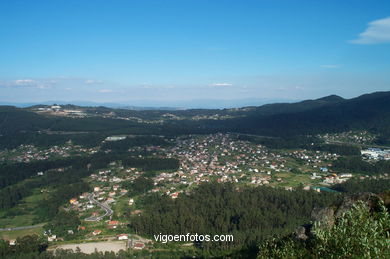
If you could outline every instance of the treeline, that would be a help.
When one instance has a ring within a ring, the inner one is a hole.
[[[21,163],[10,165],[3,165],[1,168],[1,179],[3,179],[3,189],[0,189],[0,209],[6,209],[17,205],[20,200],[32,194],[32,189],[40,187],[51,186],[56,188],[79,182],[81,178],[88,176],[95,170],[108,167],[109,162],[121,160],[124,166],[140,168],[145,171],[171,170],[175,170],[179,168],[179,162],[177,159],[165,158],[135,158],[122,154],[106,154],[101,152],[88,157],[79,157],[50,161],[42,161],[30,163]],[[31,176],[35,176],[28,181],[17,183]],[[36,176],[39,171],[45,172],[43,176]],[[64,196],[69,197],[63,193],[55,196]],[[87,189],[86,185],[79,188],[82,189]],[[59,204],[58,202],[50,201],[53,204]],[[52,169],[64,168],[60,171]],[[11,179],[6,179],[8,175]],[[11,186],[4,187],[6,184]]]
[[[167,146],[169,143],[164,138],[155,136],[136,136],[132,137],[126,137],[126,139],[118,141],[107,141],[102,144],[101,148],[104,150],[111,150],[117,152],[126,152],[129,148],[139,146],[146,146],[150,145],[157,146]]]
[[[107,163],[103,164],[95,163],[92,161],[97,161],[101,162],[102,160],[97,157],[87,158],[89,157],[76,157],[74,158],[49,161],[42,161],[30,163],[22,163],[3,166],[2,170],[6,169],[1,176],[3,180],[8,175],[14,176],[13,181],[13,185],[0,189],[0,209],[4,209],[11,208],[18,204],[23,198],[31,195],[34,188],[48,187],[61,188],[80,181],[80,179],[87,176],[91,173],[88,169],[88,165],[90,165],[90,170],[107,166]],[[43,176],[36,176],[39,171],[45,172]],[[34,176],[27,181],[21,181],[32,176]]]
[[[38,115],[38,114],[21,109],[10,106],[0,106],[0,135],[12,135],[16,132],[22,132],[20,131],[29,132],[36,131],[43,128],[48,128],[52,124],[52,120],[46,117]]]
[[[335,153],[339,155],[348,156],[358,156],[361,154],[360,149],[359,147],[345,144],[316,144],[318,145],[313,145],[308,149],[322,151],[331,153]]]
[[[76,157],[54,160],[36,161],[28,163],[22,162],[23,163],[5,164],[7,163],[0,164],[0,189],[18,182],[35,175],[39,172],[44,172],[51,169],[71,167],[74,168],[86,168],[89,163],[91,170],[106,167],[108,163],[117,160],[123,160],[124,165],[127,166],[142,168],[144,170],[162,170],[177,169],[179,166],[179,161],[176,159],[154,158],[132,158],[125,154],[107,154],[103,152],[99,152],[90,156]]]
[[[320,142],[319,141],[319,139],[315,137],[307,136],[282,137],[266,137],[250,135],[243,135],[241,134],[236,136],[238,140],[247,141],[257,144],[263,145],[269,148],[274,149],[282,149],[305,148],[309,148],[312,144]]]
[[[36,213],[40,221],[47,221],[53,219],[60,212],[59,207],[74,197],[78,197],[81,194],[85,192],[91,191],[91,187],[87,183],[83,182],[68,184],[58,188],[55,192],[50,193],[49,198],[40,201],[40,205],[37,210]]]
[[[374,131],[383,136],[389,136],[390,126],[390,91],[370,94],[347,100],[335,96],[293,104],[280,104],[257,107],[253,109],[244,109],[236,113],[229,110],[205,110],[173,111],[169,113],[178,114],[196,115],[203,114],[228,114],[241,115],[231,119],[219,120],[183,120],[179,121],[167,120],[163,124],[155,125],[132,122],[127,120],[113,119],[98,117],[75,118],[53,117],[45,117],[25,110],[12,107],[0,107],[0,135],[7,136],[22,132],[35,132],[39,130],[66,131],[80,131],[100,133],[121,134],[152,134],[157,135],[208,134],[216,132],[231,132],[288,138],[294,136],[334,132],[340,132],[352,130],[365,130]],[[156,118],[162,115],[162,111],[148,111],[136,112],[132,113],[149,118]],[[122,113],[130,113],[127,111],[119,111],[102,108],[101,110]]]
[[[50,169],[69,167],[69,166],[78,167],[82,164],[86,167],[86,162],[87,158],[83,157],[73,157],[71,158],[52,160],[37,161],[26,163],[25,162],[10,164],[0,164],[0,189],[5,187],[16,183],[20,181],[35,175],[39,172],[44,172]]]
[[[56,145],[63,145],[70,140],[76,145],[80,145],[84,147],[92,147],[99,146],[108,134],[102,133],[90,133],[56,134],[52,134],[33,132],[16,132],[11,134],[0,136],[0,149],[12,149],[17,147],[23,144],[27,145],[27,144],[36,146],[37,147],[47,148]]]
[[[372,192],[377,194],[390,190],[390,179],[362,179],[364,180],[356,179],[352,179],[343,183],[332,186],[331,188],[337,191],[347,193]]]
[[[390,113],[390,92],[383,92],[364,95],[353,99],[333,102],[328,103],[320,107],[314,105],[310,105],[303,110],[292,112],[285,111],[281,113],[272,113],[268,115],[260,113],[248,113],[244,116],[236,118],[224,120],[214,120],[204,121],[204,126],[208,128],[219,128],[219,130],[227,130],[231,132],[235,132],[260,135],[264,136],[287,137],[302,135],[310,135],[334,132],[342,132],[352,130],[363,130],[376,131],[381,134],[388,131],[390,127],[390,121],[389,117]]]
[[[130,218],[130,227],[137,233],[151,236],[157,233],[168,234],[180,234],[193,233],[213,235],[218,234],[234,234],[234,243],[203,243],[197,244],[204,249],[208,249],[213,246],[225,249],[246,246],[257,243],[267,237],[276,234],[283,234],[310,220],[310,214],[314,206],[326,206],[338,199],[334,194],[328,193],[321,194],[299,190],[293,192],[267,187],[259,187],[255,188],[245,187],[238,189],[231,184],[206,183],[201,185],[189,195],[182,194],[174,201],[169,196],[149,195],[143,202],[145,207],[142,215]]]
[[[340,154],[338,155],[355,156],[360,155],[360,148],[355,146],[344,144],[327,144],[323,143],[323,141],[316,137],[310,136],[301,136],[279,137],[269,137],[249,135],[244,135],[240,134],[236,136],[238,140],[248,141],[257,144],[263,145],[269,148],[274,149],[292,149],[299,148],[318,151],[322,151],[326,152]]]
[[[130,249],[126,251],[122,250],[116,253],[112,251],[110,252],[100,252],[96,251],[90,254],[86,254],[79,251],[74,252],[70,249],[62,250],[64,249],[58,249],[54,251],[45,250],[48,248],[48,242],[42,238],[41,238],[36,235],[29,235],[21,238],[17,238],[15,246],[10,246],[8,241],[0,239],[0,258],[15,259],[81,259],[79,258],[88,259],[130,259],[139,258],[162,259],[172,259],[195,258],[207,258],[207,253],[203,253],[199,250],[187,249],[165,249],[150,251],[145,249],[140,251]]]
[[[10,186],[7,187],[0,190],[0,209],[6,209],[11,208],[18,204],[22,199],[32,194],[32,190],[35,188],[44,188],[48,187],[57,188],[68,188],[70,184],[79,182],[81,178],[88,176],[91,172],[86,169],[77,169],[71,168],[61,172],[49,172],[42,176]],[[84,188],[84,192],[88,188]],[[69,190],[73,190],[71,187]],[[81,186],[85,187],[85,185]]]
[[[150,178],[141,176],[133,181],[134,182],[128,181],[123,182],[122,187],[130,191],[128,193],[129,197],[140,194],[145,193],[149,190],[153,188],[154,184],[154,181],[151,179]]]
[[[47,241],[45,241],[37,235],[29,235],[21,237],[16,239],[16,245],[10,246],[8,242],[4,240],[0,239],[0,258],[39,258],[39,255],[42,255],[41,259],[42,258],[47,258],[42,256],[44,251],[47,249],[48,245]]]
[[[384,174],[390,172],[390,161],[383,160],[373,163],[367,162],[363,160],[360,156],[353,156],[349,157],[343,157],[333,162],[333,168],[336,172],[357,173],[367,175],[371,175]]]

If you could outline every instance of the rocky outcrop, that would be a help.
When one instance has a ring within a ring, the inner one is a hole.
[[[330,207],[326,207],[326,208],[314,208],[311,214],[311,218],[313,222],[319,222],[325,227],[329,228],[333,226],[335,221],[335,212],[334,208]]]
[[[352,208],[354,204],[358,201],[362,201],[369,207],[371,211],[376,211],[378,210],[378,206],[381,199],[378,195],[371,193],[358,193],[360,194],[356,194],[344,197],[343,201],[342,202],[335,212],[335,217],[336,219],[340,217],[346,212]]]
[[[358,194],[350,195],[344,197],[340,204],[335,205],[330,207],[320,208],[316,208],[312,210],[311,216],[312,222],[319,222],[321,227],[326,228],[331,228],[335,223],[342,215],[353,207],[358,201],[362,201],[367,204],[371,211],[378,211],[379,202],[382,200],[381,195],[377,195],[372,193],[360,193]],[[309,238],[314,235],[313,231],[313,224],[308,224],[300,227],[296,229],[293,235],[296,239],[305,240]]]

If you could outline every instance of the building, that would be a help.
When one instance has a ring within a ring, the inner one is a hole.
[[[112,220],[114,221],[109,221],[108,224],[110,226],[118,226],[119,225],[119,221],[118,221]]]
[[[105,139],[107,141],[116,141],[123,140],[127,137],[125,136],[110,136]]]
[[[73,198],[69,200],[70,204],[75,205],[79,204],[78,203],[77,199],[75,198]]]
[[[145,244],[140,242],[138,242],[134,244],[133,248],[137,250],[142,250],[145,246]]]
[[[120,240],[128,240],[128,234],[121,234],[117,236],[117,239]]]
[[[102,231],[100,230],[95,230],[91,233],[95,236],[101,234]]]
[[[172,199],[176,199],[178,197],[179,193],[180,192],[177,192],[173,193],[170,195]]]
[[[57,239],[56,235],[50,235],[52,236],[48,236],[48,242],[52,242],[57,240]]]

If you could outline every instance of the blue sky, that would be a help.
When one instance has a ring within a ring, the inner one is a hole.
[[[370,92],[390,90],[390,0],[320,0],[316,1],[284,0],[255,1],[201,0],[120,1],[78,0],[22,1],[0,1],[0,102],[41,102],[50,100],[73,101],[78,100],[156,105],[202,101],[202,106],[208,106],[204,100],[229,100],[241,105],[247,100],[296,100],[320,97],[331,94],[337,94],[347,98]]]

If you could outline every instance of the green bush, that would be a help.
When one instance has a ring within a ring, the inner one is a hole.
[[[371,213],[367,205],[362,202],[358,202],[352,209],[344,214],[341,218],[337,220],[336,224],[330,228],[324,228],[318,223],[314,223],[314,229],[315,237],[306,241],[300,241],[290,238],[270,240],[262,244],[259,248],[258,258],[390,258],[390,216],[385,206],[381,202],[379,212]]]

